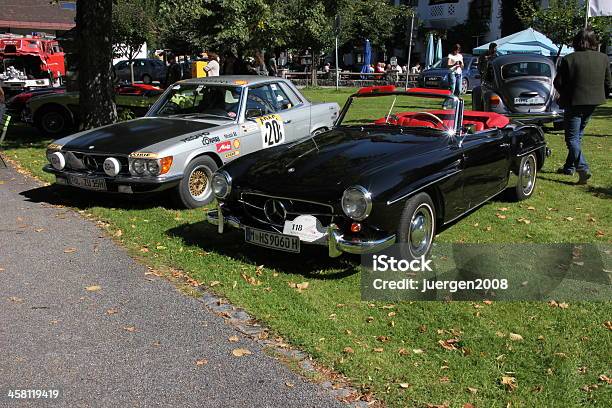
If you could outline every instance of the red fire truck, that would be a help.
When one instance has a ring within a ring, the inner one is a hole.
[[[44,35],[22,35],[2,34],[0,38],[0,86],[10,93],[38,88],[60,85],[65,74],[64,52],[55,38]]]

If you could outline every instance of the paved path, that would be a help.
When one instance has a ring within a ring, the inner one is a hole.
[[[29,201],[19,193],[40,187],[36,183],[12,170],[0,168],[0,407],[47,406],[43,401],[15,402],[6,398],[9,389],[61,389],[61,397],[51,406],[74,407],[140,407],[145,406],[178,407],[343,407],[322,389],[304,381],[279,362],[265,354],[257,343],[245,337],[204,307],[202,303],[177,291],[168,281],[145,276],[146,268],[135,262],[91,223],[72,211]],[[253,356],[233,357],[231,351],[239,346],[253,351]],[[239,343],[231,343],[226,339],[234,334],[240,337]],[[89,292],[84,288],[99,285],[101,290]],[[197,365],[196,361],[206,359],[208,364]],[[75,252],[64,253],[66,248],[76,248]],[[108,309],[115,309],[117,313],[107,314]],[[286,382],[296,384],[292,389]]]

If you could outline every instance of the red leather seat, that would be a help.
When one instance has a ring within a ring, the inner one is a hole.
[[[492,112],[470,111],[464,111],[462,126],[473,125],[476,132],[496,128],[502,128],[509,124],[510,120],[506,116]],[[442,125],[434,119],[430,121],[426,119],[427,115],[420,114],[417,112],[404,112],[395,114],[396,118],[390,117],[388,123],[384,117],[375,121],[375,124],[386,124],[410,127],[425,127],[442,129]],[[431,110],[426,112],[433,114],[440,118],[446,127],[451,127],[453,123],[454,112],[449,110]]]

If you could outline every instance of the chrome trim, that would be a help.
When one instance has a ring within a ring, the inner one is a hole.
[[[516,155],[516,157],[522,157],[529,154],[534,152],[543,148],[545,148],[545,146],[540,146],[538,147],[537,147],[522,153]]]
[[[241,191],[241,200],[244,194],[245,195],[249,195],[247,194],[255,195],[263,197],[279,199],[283,199],[293,201],[299,201],[325,206],[330,208],[332,212],[329,214],[325,214],[328,215],[334,215],[333,211],[334,209],[332,205],[314,201],[296,198],[285,197],[281,196],[276,196],[260,193],[247,191],[243,191],[242,193]]]
[[[370,214],[372,209],[372,196],[370,192],[364,187],[360,185],[355,185],[344,190],[343,195],[341,199],[341,203],[342,209],[346,216],[356,221],[362,221],[367,218]],[[358,218],[355,218],[351,216],[344,211],[344,206],[343,204],[345,195],[347,191],[352,189],[357,190],[362,193],[364,198],[366,202],[366,208],[365,212],[363,216]]]
[[[454,175],[462,171],[462,169],[458,169],[453,172],[448,174],[428,183],[423,186],[404,195],[396,199],[387,201],[387,205],[390,205],[402,200],[426,188],[435,183],[445,179]]]

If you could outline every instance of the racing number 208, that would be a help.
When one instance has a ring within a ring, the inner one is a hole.
[[[265,135],[264,142],[266,146],[272,146],[281,143],[283,140],[283,133],[280,125],[278,121],[275,120],[271,121],[265,121]]]

